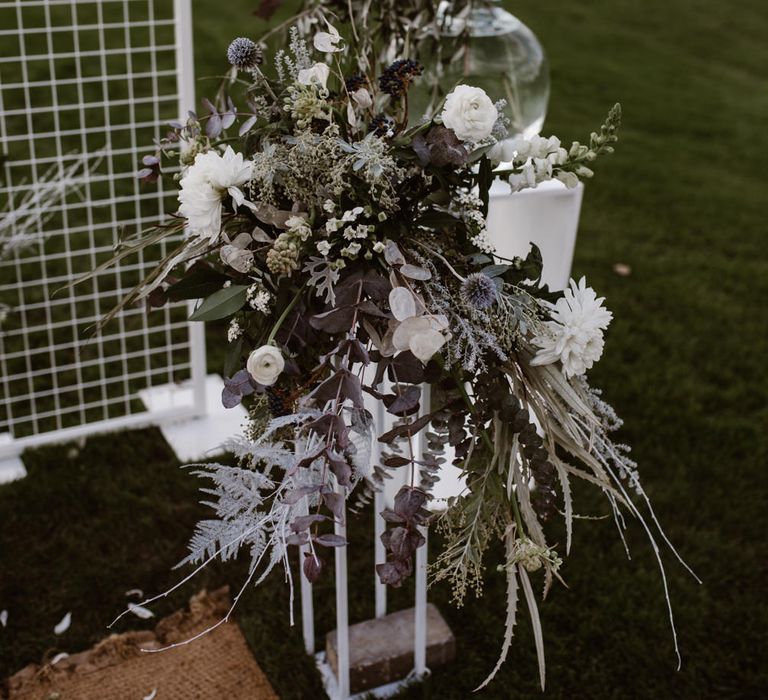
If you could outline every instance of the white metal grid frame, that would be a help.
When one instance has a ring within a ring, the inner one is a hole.
[[[0,302],[10,309],[0,328],[0,459],[19,454],[25,447],[78,437],[88,433],[203,415],[206,410],[203,324],[188,323],[185,303],[170,304],[149,314],[143,308],[126,309],[102,334],[90,338],[86,331],[148,272],[165,250],[140,255],[71,290],[53,292],[110,257],[119,235],[129,236],[161,220],[177,207],[174,188],[143,184],[135,177],[141,158],[167,130],[166,124],[195,106],[190,0],[0,0],[0,210],[13,219],[14,205],[52,166],[61,173],[81,159],[83,165],[73,178],[78,187],[41,212],[37,232],[43,243],[0,260]],[[143,389],[187,381],[192,383],[191,402],[162,412],[150,412],[137,396]]]

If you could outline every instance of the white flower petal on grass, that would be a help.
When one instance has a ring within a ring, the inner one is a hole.
[[[154,617],[154,613],[150,610],[142,606],[133,603],[129,603],[127,607],[130,612],[141,619],[149,619]]]
[[[54,632],[56,635],[60,635],[67,631],[70,626],[71,622],[71,612],[68,612],[62,619],[54,628]]]
[[[598,298],[593,289],[587,286],[583,276],[577,284],[574,280],[570,280],[570,287],[551,309],[551,320],[546,323],[546,331],[532,339],[533,345],[540,348],[531,363],[533,366],[549,364],[560,361],[566,378],[583,375],[601,357],[604,345],[603,332],[612,320],[612,313],[602,306],[604,298]]]
[[[129,590],[125,592],[125,596],[128,597],[136,597],[140,598],[143,597],[143,592],[141,589],[135,588]]]
[[[154,700],[157,694],[157,688],[153,688],[149,695],[144,696],[143,700]]]
[[[8,611],[4,609],[4,610],[0,611],[0,624],[4,629],[7,625],[8,617]]]
[[[50,665],[52,666],[69,657],[69,653],[62,652],[52,657],[54,658],[50,661]]]
[[[399,321],[403,321],[408,318],[416,316],[416,301],[411,291],[404,287],[396,287],[389,293],[389,301],[390,307],[395,318]]]

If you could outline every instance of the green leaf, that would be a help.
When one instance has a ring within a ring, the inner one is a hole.
[[[197,267],[183,278],[169,287],[166,291],[168,297],[175,300],[204,298],[215,293],[218,290],[222,289],[223,284],[228,280],[227,276],[211,268],[203,267]]]
[[[494,264],[482,268],[481,272],[491,278],[498,277],[504,275],[510,268],[510,266],[505,264]]]
[[[531,249],[523,263],[520,271],[525,278],[535,281],[540,280],[543,264],[543,260],[540,250],[535,244],[531,243]]]
[[[205,299],[189,318],[190,321],[211,321],[225,318],[237,312],[246,303],[246,293],[249,286],[239,285],[232,285],[229,287],[219,290]]]

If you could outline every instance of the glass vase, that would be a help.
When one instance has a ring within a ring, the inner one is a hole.
[[[439,37],[432,66],[428,55],[420,57],[426,68],[425,79],[414,101],[412,115],[417,121],[423,114],[432,115],[447,94],[458,84],[467,84],[482,88],[493,100],[506,99],[505,113],[509,120],[509,137],[520,135],[528,138],[541,130],[546,113],[549,96],[549,68],[543,48],[533,32],[517,18],[490,0],[484,2],[473,2],[457,9],[458,3],[442,2],[438,10],[437,23]]]

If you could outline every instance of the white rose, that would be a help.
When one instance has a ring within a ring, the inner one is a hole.
[[[264,386],[271,386],[276,382],[278,377],[284,369],[285,363],[283,356],[277,348],[271,345],[264,345],[251,352],[246,365],[248,373],[252,376],[255,381]]]
[[[298,71],[298,82],[303,85],[318,85],[321,89],[325,90],[330,71],[327,64],[319,62],[309,68]]]
[[[490,136],[498,117],[498,111],[483,89],[464,85],[459,85],[447,96],[441,117],[444,125],[453,130],[457,137],[462,141],[478,142]]]

